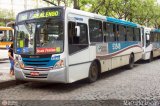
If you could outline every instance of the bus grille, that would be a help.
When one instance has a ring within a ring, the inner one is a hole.
[[[24,64],[25,64],[25,66],[41,67],[48,67],[48,63],[49,63],[51,59],[51,55],[22,55],[22,59]]]
[[[24,57],[23,61],[25,65],[30,66],[39,66],[37,67],[42,66],[43,66],[47,65],[50,60],[51,59],[42,59],[44,60],[40,59],[35,59],[37,60],[31,59],[25,59]]]

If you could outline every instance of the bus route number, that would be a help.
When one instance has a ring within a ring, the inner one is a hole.
[[[112,49],[115,50],[121,49],[121,47],[120,43],[113,43],[112,45]]]

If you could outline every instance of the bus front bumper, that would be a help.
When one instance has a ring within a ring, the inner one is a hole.
[[[32,81],[47,82],[54,82],[67,83],[67,72],[66,67],[58,69],[51,70],[47,71],[38,71],[26,70],[14,67],[15,73],[15,77],[17,80]],[[34,72],[35,72],[39,73],[39,75],[34,76],[30,74]]]

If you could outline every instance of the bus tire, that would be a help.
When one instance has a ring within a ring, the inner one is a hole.
[[[98,78],[98,66],[96,62],[94,61],[91,65],[89,70],[88,81],[90,83],[91,83],[95,82]]]
[[[153,61],[153,53],[151,51],[150,56],[150,57],[148,61],[149,63]]]
[[[134,56],[135,55],[131,54],[129,59],[129,63],[127,67],[129,68],[127,69],[132,69],[134,66]]]

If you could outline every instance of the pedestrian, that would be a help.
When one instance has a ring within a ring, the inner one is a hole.
[[[12,43],[8,51],[9,61],[10,59],[10,66],[11,64],[10,69],[10,75],[14,75],[14,63],[13,50],[13,43]]]

